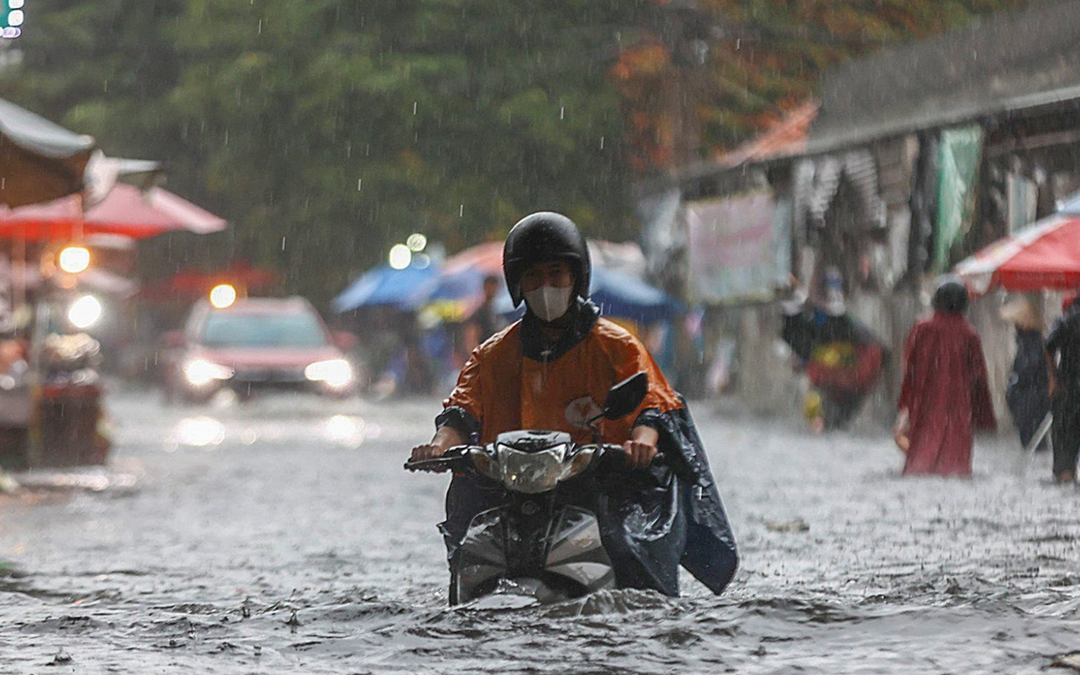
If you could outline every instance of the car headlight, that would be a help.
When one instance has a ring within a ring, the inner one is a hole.
[[[333,388],[341,388],[350,384],[353,379],[352,369],[348,361],[339,358],[315,362],[305,368],[304,374],[307,379],[314,382],[321,382]]]
[[[234,374],[233,369],[204,359],[195,359],[188,362],[183,368],[184,376],[191,385],[198,387],[205,386],[213,381],[230,379]]]
[[[507,488],[524,493],[540,493],[553,489],[563,477],[563,462],[567,445],[557,445],[539,452],[525,453],[506,446],[499,446],[498,451],[502,475],[502,482]]]

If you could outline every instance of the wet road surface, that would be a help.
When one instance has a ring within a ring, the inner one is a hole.
[[[797,424],[719,415],[709,402],[694,406],[740,547],[742,566],[726,595],[713,598],[688,575],[683,578],[684,598],[670,599],[642,592],[617,592],[546,608],[502,612],[447,609],[442,543],[433,525],[440,519],[445,476],[408,474],[400,469],[408,447],[429,437],[437,400],[382,402],[276,398],[210,408],[162,407],[154,393],[128,392],[110,396],[117,443],[107,474],[77,490],[4,500],[0,515],[0,671],[16,673],[368,673],[516,673],[1043,672],[1056,658],[1080,649],[1080,491],[1049,484],[1049,457],[1026,458],[1006,439],[981,440],[976,449],[976,476],[971,480],[899,479],[900,456],[886,434],[809,436]]]

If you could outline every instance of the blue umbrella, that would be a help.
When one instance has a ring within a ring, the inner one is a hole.
[[[593,267],[590,288],[591,300],[600,307],[602,315],[630,319],[642,324],[648,324],[656,321],[669,319],[680,310],[680,303],[665,292],[632,275],[614,270]]]
[[[362,307],[389,306],[407,310],[417,308],[427,297],[438,280],[438,269],[433,265],[418,266],[414,265],[399,270],[384,264],[367,272],[352,283],[330,303],[336,313],[351,311]]]
[[[590,299],[599,306],[604,316],[629,319],[641,324],[649,324],[656,321],[670,319],[682,309],[682,304],[663,291],[632,275],[614,270],[593,267],[590,285]],[[506,315],[512,315],[521,312],[512,307],[509,295],[499,295],[496,305],[497,312]]]
[[[485,273],[476,269],[464,269],[460,271],[441,275],[428,298],[429,301],[444,300],[467,300],[481,295]]]

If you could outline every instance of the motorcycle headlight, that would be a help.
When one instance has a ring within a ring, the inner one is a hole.
[[[567,448],[567,445],[559,445],[537,452],[525,453],[506,446],[498,446],[499,461],[502,472],[502,482],[507,488],[524,493],[540,493],[553,489],[563,477],[563,462]]]
[[[588,467],[591,463],[596,451],[596,446],[581,446],[578,450],[572,457],[569,462],[564,463],[564,470],[561,479],[566,479],[578,475]]]
[[[213,381],[220,380],[226,380],[232,377],[234,373],[233,369],[202,359],[194,359],[186,364],[183,369],[184,375],[188,382],[192,385],[198,387],[204,386]]]
[[[342,388],[349,385],[353,379],[352,369],[348,361],[339,358],[315,362],[305,368],[304,374],[307,379],[314,382],[320,382],[334,388]]]

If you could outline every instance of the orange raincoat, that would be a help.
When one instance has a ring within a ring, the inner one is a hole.
[[[643,345],[626,330],[601,317],[583,339],[552,362],[524,358],[520,322],[507,328],[477,348],[461,373],[456,387],[444,405],[459,407],[479,423],[479,443],[493,442],[498,434],[519,429],[542,429],[570,433],[576,443],[592,443],[592,435],[585,421],[600,412],[608,390],[615,384],[639,372],[646,372],[649,382],[648,394],[636,412],[619,420],[601,420],[598,425],[605,442],[620,444],[629,439],[631,430],[640,412],[650,408],[664,413],[682,407],[680,401]]]

